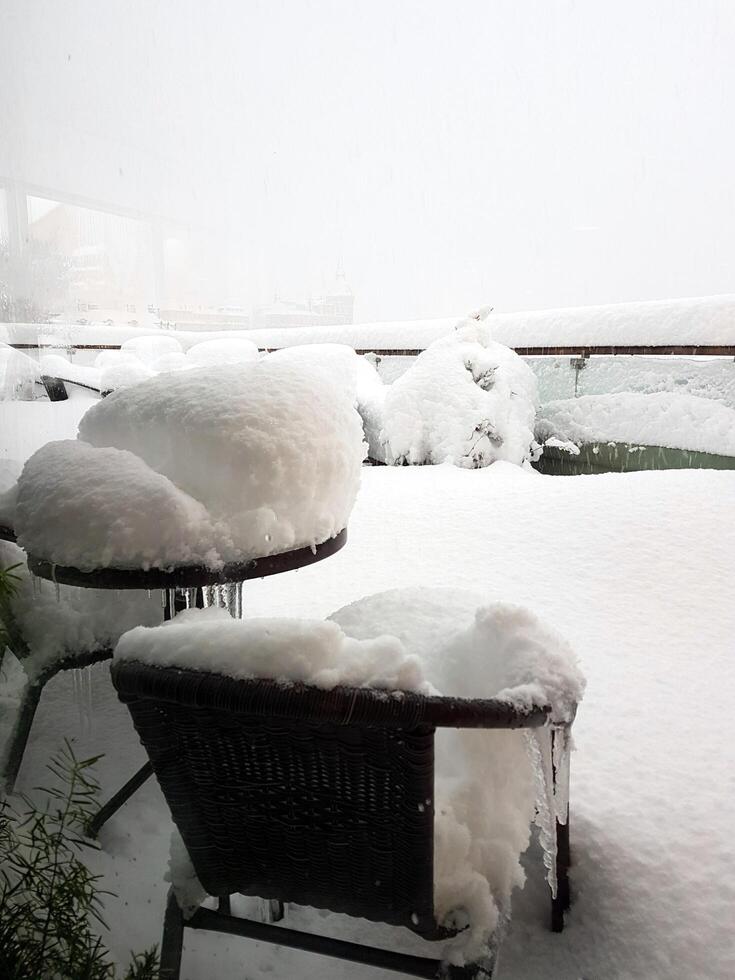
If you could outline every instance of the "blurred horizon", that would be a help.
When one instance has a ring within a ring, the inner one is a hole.
[[[271,316],[300,322],[397,320],[450,316],[487,304],[508,312],[732,292],[735,251],[732,180],[735,146],[730,119],[735,83],[735,5],[724,0],[655,2],[458,2],[342,4],[328,0],[281,2],[107,1],[4,0],[0,14],[0,224],[6,284],[16,311],[27,298],[29,309],[226,310],[255,327]]]

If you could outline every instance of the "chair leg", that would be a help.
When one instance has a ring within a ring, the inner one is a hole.
[[[179,980],[183,948],[184,919],[172,888],[168,894],[161,945],[159,976],[160,980]]]
[[[29,682],[24,690],[17,716],[9,742],[6,754],[3,775],[3,783],[5,790],[8,794],[12,793],[14,788],[43,688],[43,682]]]
[[[551,930],[555,932],[562,932],[564,927],[564,912],[570,908],[571,893],[568,870],[570,862],[569,823],[569,813],[567,813],[567,821],[563,825],[557,820],[556,825],[557,852],[556,861],[557,893],[556,897],[552,897],[551,904]]]
[[[97,812],[87,824],[87,832],[90,837],[96,837],[98,832],[104,824],[143,784],[154,773],[150,761],[144,764],[133,777],[128,780],[121,789],[116,792]]]

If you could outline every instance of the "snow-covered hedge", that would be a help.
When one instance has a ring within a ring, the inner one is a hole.
[[[683,393],[664,391],[646,394],[629,392],[585,396],[548,402],[543,408],[543,413],[536,426],[536,436],[542,442],[551,438],[580,445],[597,442],[621,442],[638,445],[658,446],[707,453],[735,456],[735,410],[716,401]]]
[[[469,317],[447,336],[437,341],[421,354],[403,375],[386,388],[382,405],[382,426],[377,440],[382,447],[384,461],[393,464],[425,464],[450,462],[460,467],[479,468],[500,460],[521,464],[530,458],[535,446],[533,431],[538,399],[536,378],[529,366],[513,350],[493,341],[487,324]]]

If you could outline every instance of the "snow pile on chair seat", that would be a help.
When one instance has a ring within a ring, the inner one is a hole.
[[[529,366],[512,350],[492,341],[487,324],[468,317],[454,332],[431,345],[385,392],[382,439],[387,462],[417,464],[450,462],[462,467],[475,468],[486,466],[499,459],[521,464],[529,458],[534,447],[533,427],[538,401],[536,377]]]
[[[0,541],[0,567],[21,566],[14,569],[14,574],[20,577],[16,593],[9,605],[18,633],[29,650],[27,656],[11,642],[14,654],[22,659],[24,670],[31,678],[54,662],[68,655],[80,655],[113,648],[121,634],[139,624],[154,626],[162,621],[162,610],[159,593],[149,596],[144,592],[130,591],[122,593],[106,590],[84,589],[60,585],[57,596],[54,584],[37,580],[34,585],[27,569],[25,553],[14,544]]]
[[[59,564],[80,567],[168,567],[174,564],[203,563],[210,567],[322,543],[346,527],[358,489],[363,455],[362,429],[350,387],[316,364],[300,363],[295,351],[289,364],[265,359],[251,363],[199,368],[158,377],[117,391],[93,406],[79,424],[79,440],[47,444],[29,460],[19,480],[15,526],[20,544],[33,554]]]
[[[340,610],[328,622],[288,619],[231,620],[224,610],[190,610],[158,629],[135,628],[120,639],[114,658],[221,673],[237,678],[261,677],[306,682],[325,689],[338,685],[365,686],[469,697],[499,698],[522,708],[551,704],[556,720],[567,720],[585,685],[569,645],[525,608],[497,602],[486,604],[475,594],[443,590],[400,589],[363,599]],[[535,799],[535,776],[522,731],[439,730],[436,735],[435,906],[438,920],[448,925],[469,925],[450,946],[446,954],[456,963],[477,954],[509,910],[511,889],[525,880],[518,858],[529,842]]]
[[[205,610],[191,609],[183,612],[159,629],[135,628],[120,638],[114,658],[134,660],[159,666],[170,666],[217,672],[237,679],[272,678],[284,682],[305,682],[323,689],[330,689],[338,685],[392,689],[430,691],[423,677],[419,658],[408,653],[395,637],[385,636],[362,640],[347,637],[336,623],[328,621],[293,619],[266,619],[234,620],[225,609],[213,607]]]
[[[683,393],[662,391],[648,394],[629,392],[584,396],[574,399],[551,401],[543,407],[543,416],[536,425],[536,436],[541,440],[554,437],[578,444],[613,441],[735,456],[735,410],[718,402]]]

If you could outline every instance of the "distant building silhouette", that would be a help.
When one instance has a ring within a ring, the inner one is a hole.
[[[272,304],[259,307],[254,310],[252,324],[254,328],[281,328],[351,324],[354,320],[354,297],[340,263],[333,281],[323,295],[310,299],[308,303],[297,303],[280,300],[276,295]]]

